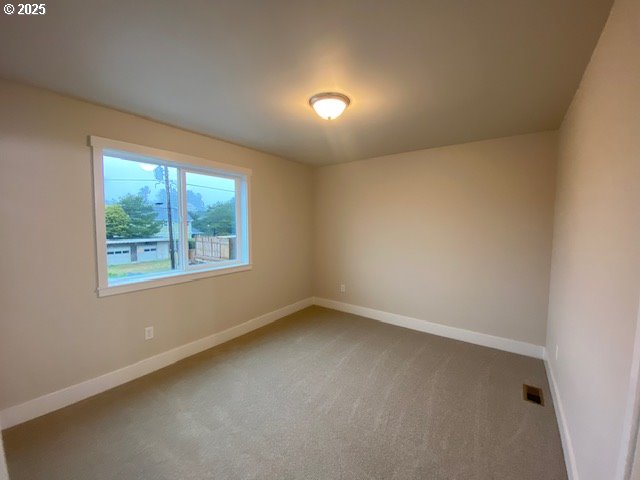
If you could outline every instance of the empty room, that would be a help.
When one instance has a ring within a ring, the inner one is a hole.
[[[640,480],[640,0],[187,1],[183,2],[66,0],[37,4],[5,3],[0,18],[0,480]]]

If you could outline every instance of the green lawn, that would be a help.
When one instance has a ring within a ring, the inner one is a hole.
[[[120,278],[135,275],[149,274],[171,270],[170,259],[161,260],[125,264],[119,265],[113,265],[108,267],[108,274],[109,278]]]

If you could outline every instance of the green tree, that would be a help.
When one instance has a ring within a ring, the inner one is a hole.
[[[189,212],[192,219],[192,226],[206,235],[219,236],[231,235],[235,234],[235,199],[233,198],[226,202],[219,202],[210,206],[202,213]]]
[[[142,195],[135,195],[129,194],[119,199],[118,203],[127,215],[129,216],[130,220],[127,238],[142,238],[151,237],[160,232],[162,225],[161,221],[156,220],[156,214],[152,205],[146,202]]]
[[[121,205],[116,204],[106,206],[105,211],[106,235],[108,239],[121,238],[126,238],[129,233],[129,228],[131,220],[129,216],[122,207]]]

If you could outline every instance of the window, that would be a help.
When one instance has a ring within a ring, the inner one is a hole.
[[[97,254],[99,279],[98,294],[102,296],[177,283],[250,269],[249,213],[248,200],[251,170],[194,157],[92,136],[96,223]]]

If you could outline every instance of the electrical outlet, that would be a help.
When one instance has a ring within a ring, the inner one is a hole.
[[[346,285],[344,284],[340,284],[339,291],[340,289],[340,293],[346,293]]]
[[[555,354],[555,359],[557,362],[559,353],[559,348],[557,344],[556,343]]]
[[[154,327],[152,326],[148,326],[150,327],[145,327],[145,340],[149,340],[154,338]]]

